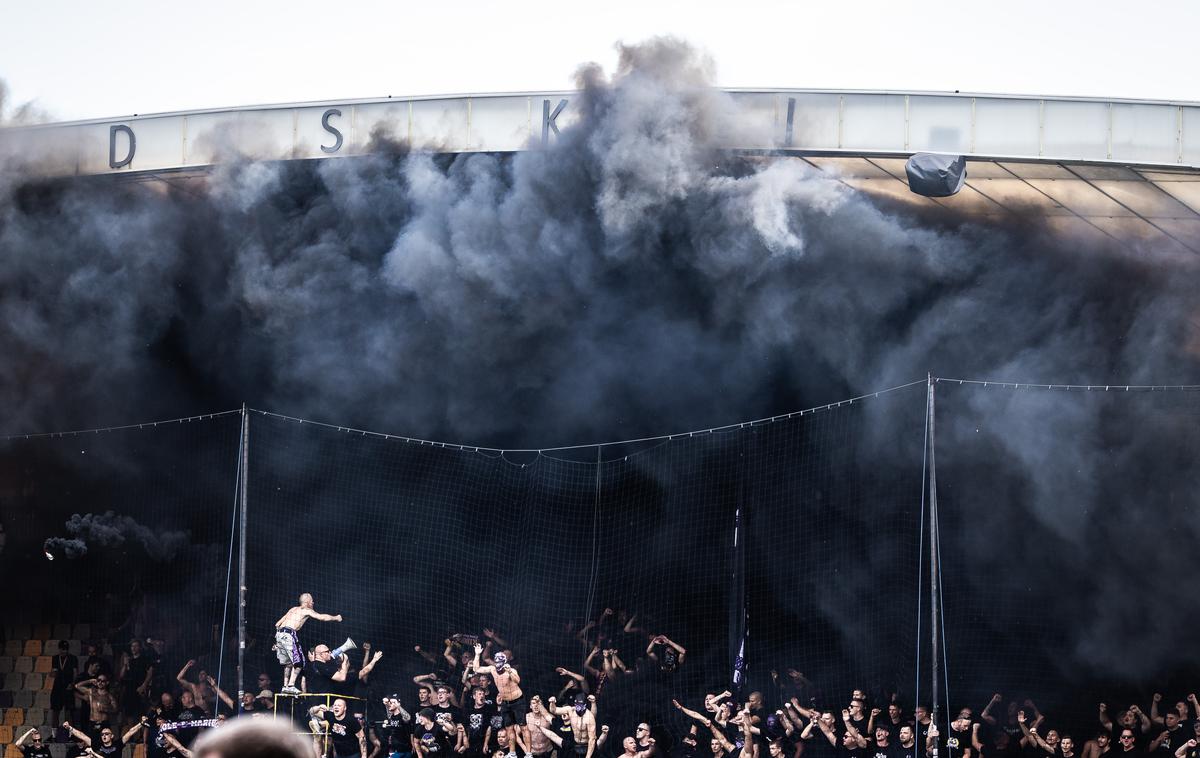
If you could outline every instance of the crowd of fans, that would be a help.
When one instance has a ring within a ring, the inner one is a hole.
[[[148,758],[202,756],[205,734],[231,721],[271,719],[302,735],[307,754],[356,758],[776,758],[1200,758],[1200,704],[1193,693],[1173,702],[1155,694],[1145,710],[1137,704],[1098,704],[1094,723],[1067,725],[1042,712],[1034,702],[995,695],[981,709],[961,708],[950,720],[896,694],[869,695],[863,689],[823,697],[796,668],[773,673],[769,692],[712,692],[689,701],[685,695],[647,706],[636,721],[625,717],[629,704],[614,703],[621,679],[652,676],[667,684],[688,664],[688,649],[668,635],[640,627],[636,616],[610,610],[572,634],[580,650],[578,670],[535,659],[492,629],[447,637],[438,652],[417,645],[403,655],[428,670],[402,683],[372,681],[383,652],[348,641],[333,649],[325,642],[298,649],[298,630],[307,620],[340,621],[340,617],[317,613],[307,595],[277,623],[275,653],[284,671],[262,671],[237,703],[195,659],[168,668],[162,639],[133,639],[111,659],[95,644],[86,644],[81,660],[63,643],[53,659],[52,730],[20,729],[15,741],[27,758],[50,758],[49,741],[67,742],[67,756],[119,756],[127,744],[145,743]],[[524,666],[553,671],[558,684],[537,691]]]

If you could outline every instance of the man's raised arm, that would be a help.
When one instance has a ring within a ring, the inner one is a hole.
[[[304,609],[303,611],[304,615],[317,621],[332,622],[342,622],[343,620],[341,613],[336,615],[319,613],[311,609]]]

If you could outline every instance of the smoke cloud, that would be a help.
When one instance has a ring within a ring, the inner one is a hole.
[[[102,514],[73,514],[64,526],[71,538],[53,537],[46,540],[45,549],[53,554],[61,554],[69,558],[77,558],[87,554],[89,546],[109,548],[122,546],[128,543],[139,546],[152,561],[169,562],[182,550],[189,547],[189,534],[181,531],[156,531],[139,523],[133,518],[108,511]]]
[[[1045,229],[1034,215],[985,223],[944,216],[929,218],[872,199],[795,159],[734,156],[715,147],[742,127],[730,99],[710,87],[712,62],[677,40],[622,47],[619,67],[610,77],[593,65],[578,71],[577,122],[549,149],[501,155],[434,156],[397,147],[353,160],[224,164],[203,180],[33,182],[13,171],[0,174],[0,391],[12,432],[86,426],[249,405],[336,423],[478,444],[541,447],[705,427],[797,409],[937,374],[1023,381],[1187,383],[1196,375],[1194,301],[1200,278],[1197,262],[1149,247],[1098,246]],[[1130,482],[1099,482],[1113,459],[1113,428],[1095,408],[981,392],[964,400],[938,443],[961,453],[962,472],[990,471],[1014,487],[981,493],[1008,524],[1031,525],[1079,549],[1023,564],[1009,579],[1014,587],[1088,576],[1091,588],[1073,603],[1071,665],[1128,672],[1169,669],[1171,652],[1186,646],[1193,618],[1132,561],[1095,561],[1096,555],[1126,555],[1121,525],[1144,523],[1194,540],[1195,519],[1139,501]],[[113,514],[73,518],[63,550],[129,540],[162,557],[177,551],[183,535],[153,534]],[[1110,498],[1134,513],[1107,526],[1078,517],[1077,504]],[[1154,576],[1194,576],[1196,551],[1156,553]],[[1121,461],[1146,461],[1155,429],[1132,424]],[[1152,644],[1127,632],[1129,611],[1165,620]],[[983,593],[996,586],[990,573],[963,568],[960,587]],[[993,531],[963,529],[961,543],[994,552]],[[1132,593],[1142,588],[1131,607],[1104,603],[1106,588]]]

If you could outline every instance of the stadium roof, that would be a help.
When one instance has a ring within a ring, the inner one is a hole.
[[[752,153],[795,155],[865,192],[927,207],[940,207],[972,216],[991,217],[1020,212],[1039,214],[1053,227],[1129,243],[1152,242],[1200,253],[1200,103],[953,93],[798,90],[726,90],[737,117],[737,133],[717,138],[731,149]],[[577,117],[576,92],[552,92],[371,99],[213,109],[0,129],[0,160],[18,160],[44,176],[130,174],[146,178],[204,171],[230,156],[277,160],[342,157],[368,153],[377,134],[384,133],[418,147],[441,152],[504,152],[540,148]],[[931,199],[908,192],[903,163],[915,151],[961,154],[969,157],[967,186],[953,198]]]

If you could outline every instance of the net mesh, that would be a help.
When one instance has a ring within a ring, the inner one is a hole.
[[[739,703],[762,693],[764,716],[790,703],[839,711],[860,688],[874,707],[898,703],[906,716],[931,699],[926,387],[923,383],[763,422],[653,440],[552,451],[507,451],[426,443],[251,412],[249,418],[246,689],[253,692],[260,671],[279,689],[273,624],[305,591],[342,622],[309,621],[299,633],[303,649],[354,639],[353,669],[364,668],[366,643],[383,656],[366,677],[344,684],[309,682],[309,691],[353,694],[354,709],[375,721],[381,696],[396,691],[412,711],[422,688],[442,683],[465,701],[464,672],[476,641],[510,655],[526,694],[565,699],[580,691],[598,698],[599,720],[621,737],[644,720],[668,746],[692,724],[671,702],[701,711],[705,695],[730,689]],[[937,381],[935,418],[942,592],[940,709],[988,708],[1004,724],[1031,699],[1055,728],[1092,729],[1097,701],[1148,703],[1147,680],[1162,687],[1168,706],[1183,698],[1197,667],[1180,658],[1200,615],[1185,593],[1196,564],[1193,484],[1200,441],[1200,394],[1188,391],[1069,391]],[[118,656],[133,638],[168,640],[154,689],[172,690],[174,673],[192,657],[232,693],[237,614],[229,599],[242,415],[234,414],[91,434],[9,439],[0,444],[0,509],[7,539],[0,564],[16,591],[1,599],[9,641],[84,629]],[[286,702],[299,723],[315,696]]]
[[[119,675],[119,662],[132,640],[141,640],[150,656],[162,657],[153,674],[157,691],[170,688],[179,669],[189,659],[233,690],[232,649],[222,650],[221,631],[235,629],[235,613],[225,605],[238,455],[240,414],[227,415],[93,433],[10,439],[0,442],[0,500],[6,537],[0,563],[8,590],[0,599],[8,657],[33,658],[31,674],[44,674],[40,658],[58,653],[57,641],[66,640],[72,653],[86,659],[86,643],[93,642]],[[129,715],[145,712],[150,697],[122,704]],[[18,692],[41,688],[43,676],[27,676]],[[149,637],[162,642],[144,644]]]

